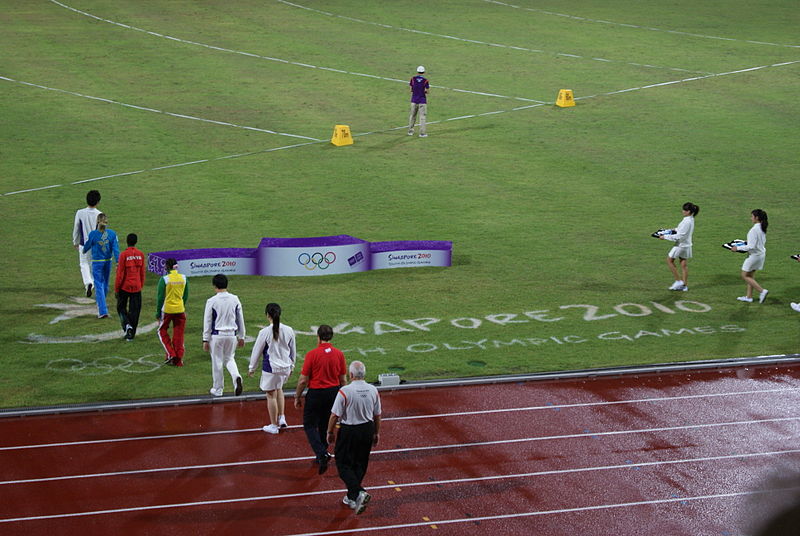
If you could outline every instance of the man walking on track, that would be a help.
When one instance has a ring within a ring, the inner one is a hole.
[[[137,234],[129,233],[126,238],[128,248],[119,256],[115,280],[115,293],[117,300],[117,310],[123,331],[125,331],[125,340],[132,341],[135,336],[141,309],[141,292],[145,279],[145,273],[144,254],[135,247],[138,241]]]
[[[330,455],[327,451],[327,426],[332,407],[340,387],[345,385],[347,372],[344,354],[329,343],[333,336],[333,329],[328,325],[323,325],[318,328],[318,346],[306,354],[300,376],[298,380],[295,396],[295,408],[302,408],[302,394],[307,385],[306,403],[303,413],[303,425],[308,441],[316,456],[315,463],[319,464],[318,473],[322,474],[327,471]]]
[[[212,278],[212,283],[216,291],[215,295],[208,299],[205,306],[204,316],[203,349],[211,354],[212,374],[213,383],[210,392],[212,396],[219,397],[223,395],[224,385],[224,378],[223,367],[227,368],[234,384],[235,396],[241,395],[243,389],[241,376],[235,361],[235,349],[244,347],[245,329],[242,306],[238,297],[227,292],[228,278],[223,274],[217,274]]]
[[[87,298],[91,297],[94,284],[92,272],[92,258],[90,253],[83,253],[83,247],[88,238],[89,233],[96,229],[97,216],[101,213],[97,206],[102,198],[98,190],[92,190],[87,193],[86,197],[87,207],[76,211],[73,228],[73,244],[79,255],[79,265],[86,295]]]
[[[408,131],[409,136],[414,136],[414,128],[417,116],[419,116],[420,125],[419,134],[420,137],[427,137],[426,128],[427,104],[427,96],[429,89],[429,81],[424,77],[425,70],[425,66],[420,66],[416,69],[418,74],[412,77],[409,83],[411,94],[411,102]]]
[[[167,275],[160,277],[157,288],[157,309],[156,318],[160,321],[158,333],[166,354],[165,364],[179,367],[183,366],[184,348],[184,332],[186,319],[185,312],[185,304],[188,297],[188,278],[184,275],[177,272],[177,260],[170,258],[166,262]],[[170,323],[173,323],[173,334],[171,339],[168,330]]]
[[[350,383],[340,389],[333,405],[328,423],[327,434],[328,442],[335,442],[335,459],[339,476],[347,487],[347,493],[342,502],[354,509],[356,514],[362,514],[371,498],[361,484],[366,472],[372,446],[378,443],[381,418],[381,402],[376,387],[365,382],[365,365],[359,361],[353,361],[349,368]],[[337,420],[340,424],[338,438],[334,437]]]

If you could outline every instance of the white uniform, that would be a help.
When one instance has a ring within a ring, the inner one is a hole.
[[[84,286],[88,288],[88,285],[93,284],[93,279],[91,265],[91,252],[83,253],[83,246],[88,239],[89,233],[96,229],[96,223],[97,217],[101,212],[95,207],[87,207],[76,211],[73,228],[73,245],[78,246],[79,260],[79,265]]]
[[[245,339],[245,327],[241,303],[236,295],[231,294],[226,291],[217,293],[206,301],[204,316],[203,342],[209,342],[212,365],[212,371],[213,385],[210,393],[216,396],[222,396],[224,384],[223,365],[231,375],[234,384],[241,378],[235,360],[235,351],[237,344],[237,339]]]
[[[737,251],[744,251],[748,252],[748,256],[743,263],[741,270],[745,272],[751,272],[757,270],[763,269],[765,261],[765,256],[766,250],[765,246],[766,240],[766,234],[761,228],[761,223],[755,223],[748,232],[746,241],[746,245],[737,247]]]
[[[363,380],[353,380],[351,383],[341,388],[336,397],[331,413],[338,415],[340,424],[354,426],[373,421],[375,416],[380,416],[382,411],[380,398],[376,388]]]
[[[667,256],[673,259],[680,258],[687,259],[692,258],[692,236],[694,228],[694,217],[690,215],[684,217],[677,227],[675,234],[669,235],[665,235],[664,238],[676,242],[669,252]]]
[[[264,391],[269,391],[281,389],[293,370],[296,359],[296,341],[294,329],[282,323],[279,326],[279,335],[277,341],[273,337],[273,328],[271,324],[260,331],[253,347],[249,364],[249,371],[254,371],[258,363],[259,358],[263,358],[262,373],[259,387]]]

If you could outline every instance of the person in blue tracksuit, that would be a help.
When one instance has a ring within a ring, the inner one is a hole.
[[[109,284],[112,261],[116,262],[120,254],[118,240],[115,232],[107,228],[108,218],[103,212],[97,216],[97,228],[90,232],[83,248],[84,253],[91,252],[92,262],[92,273],[94,281],[95,296],[98,309],[98,319],[109,318],[106,300]]]

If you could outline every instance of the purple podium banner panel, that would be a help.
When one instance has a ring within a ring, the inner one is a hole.
[[[260,275],[269,276],[308,276],[327,275],[360,272],[369,270],[369,242],[347,235],[307,238],[263,238],[258,248],[259,270]]]
[[[188,276],[208,276],[220,273],[232,275],[293,276],[316,276],[361,272],[376,269],[422,267],[451,267],[452,241],[412,241],[370,242],[347,235],[330,236],[303,238],[263,238],[257,248],[226,248],[179,250],[151,253],[148,257],[148,270],[159,275],[166,274],[165,263],[171,257],[178,261],[178,272]]]
[[[233,275],[257,275],[256,262],[256,249],[250,248],[219,248],[217,249],[201,249],[169,251],[152,253],[148,255],[148,270],[159,275],[166,275],[166,259],[173,258],[178,261],[178,272],[188,277],[197,276],[204,276],[220,274]]]
[[[395,241],[391,242],[371,242],[371,269],[378,269],[401,268],[433,266],[434,267],[449,267],[452,263],[452,242],[446,241]]]

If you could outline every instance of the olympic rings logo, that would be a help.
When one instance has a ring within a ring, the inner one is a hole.
[[[58,372],[69,372],[84,376],[97,376],[109,374],[116,371],[139,374],[153,372],[161,368],[162,363],[152,361],[145,359],[153,355],[146,355],[134,360],[116,356],[112,356],[86,361],[74,358],[64,358],[51,361],[46,365],[46,369]]]
[[[298,256],[298,263],[310,271],[318,268],[321,270],[325,270],[336,261],[336,256],[334,252],[329,251],[325,253],[317,252],[312,254],[302,253]]]

